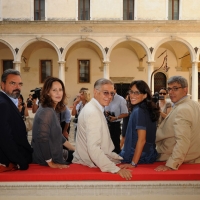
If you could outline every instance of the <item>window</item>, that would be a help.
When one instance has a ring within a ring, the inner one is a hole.
[[[123,0],[123,20],[134,20],[134,0]]]
[[[168,19],[171,20],[178,20],[179,18],[179,0],[169,0],[168,7]]]
[[[34,20],[45,20],[45,0],[34,0]]]
[[[90,20],[90,0],[79,0],[78,7],[78,19],[81,20]]]
[[[89,83],[90,81],[90,60],[78,60],[78,74],[79,78],[78,76],[79,83]]]
[[[52,76],[52,61],[50,60],[40,60],[40,82],[43,83],[45,79],[49,76]]]
[[[3,60],[3,71],[7,70],[8,69],[13,69],[14,68],[13,64],[13,60]]]

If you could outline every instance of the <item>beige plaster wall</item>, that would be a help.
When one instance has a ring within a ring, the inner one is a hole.
[[[139,66],[138,58],[134,52],[128,49],[124,48],[117,48],[116,50],[115,48],[111,54],[110,65],[110,76],[113,77],[135,77],[136,73],[136,71],[138,71],[137,67]]]
[[[76,18],[76,9],[77,3],[76,5],[76,0],[58,0],[54,1],[50,0],[46,0],[47,10],[47,19],[50,20],[75,20]]]
[[[200,1],[198,0],[182,0],[182,18],[180,19],[185,20],[199,20],[200,18]]]
[[[122,12],[123,6],[122,0],[100,0],[102,1],[94,0],[90,0],[91,10],[90,8],[91,15],[91,19],[94,20],[119,20],[123,18]]]
[[[1,9],[0,17],[4,20],[33,20],[33,16],[34,8],[33,0],[1,0],[0,3]],[[90,7],[91,20],[123,20],[123,0],[91,0]],[[49,0],[45,0],[45,14],[47,20],[77,20],[78,10],[78,0],[55,0],[57,1]],[[136,18],[139,20],[165,20],[167,15],[167,0],[137,0],[136,7]],[[180,10],[181,20],[200,20],[200,5],[199,0],[180,0]]]
[[[101,66],[101,62],[98,55],[93,50],[85,48],[79,48],[70,53],[70,54],[67,59],[66,64],[66,65],[68,68],[66,73],[65,74],[65,83],[66,91],[69,97],[68,102],[68,106],[72,106],[73,100],[81,87],[84,87],[89,88],[92,97],[93,95],[93,88],[94,82],[98,79],[103,77],[103,72],[100,71],[99,67]],[[78,64],[77,60],[80,59],[89,59],[90,61],[90,75],[91,79],[90,83],[78,83]]]
[[[30,0],[2,0],[2,18],[5,20],[30,20],[31,16],[31,7]]]
[[[137,0],[137,19],[140,20],[165,20],[166,18],[166,0],[150,0],[152,1],[146,0]]]

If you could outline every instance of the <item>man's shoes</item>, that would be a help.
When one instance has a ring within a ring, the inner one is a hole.
[[[2,165],[0,165],[0,173],[3,172],[10,171],[14,171],[18,169],[17,166],[11,163],[10,163],[8,167],[6,167]]]

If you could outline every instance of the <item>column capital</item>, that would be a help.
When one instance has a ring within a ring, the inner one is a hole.
[[[146,61],[147,64],[154,64],[156,62],[154,61]]]
[[[198,64],[200,61],[193,61],[190,63],[194,64]]]
[[[103,64],[109,64],[111,62],[109,61],[103,61]]]
[[[14,64],[21,64],[23,62],[19,61],[13,61]]]
[[[58,61],[58,64],[65,64],[67,62],[65,61]]]

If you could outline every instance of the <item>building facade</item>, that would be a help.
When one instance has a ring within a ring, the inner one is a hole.
[[[20,71],[24,84],[22,92],[25,99],[33,88],[42,87],[45,78],[50,75],[58,77],[65,83],[69,106],[71,105],[75,96],[81,87],[87,87],[92,93],[94,82],[98,79],[104,77],[109,79],[126,89],[131,81],[141,79],[147,82],[151,88],[153,93],[166,85],[167,79],[174,75],[180,75],[185,77],[189,83],[189,92],[196,102],[200,97],[200,72],[199,68],[200,28],[200,0],[194,0],[88,0],[18,0],[14,1],[10,0],[0,0],[0,75],[7,68],[14,68]]]

